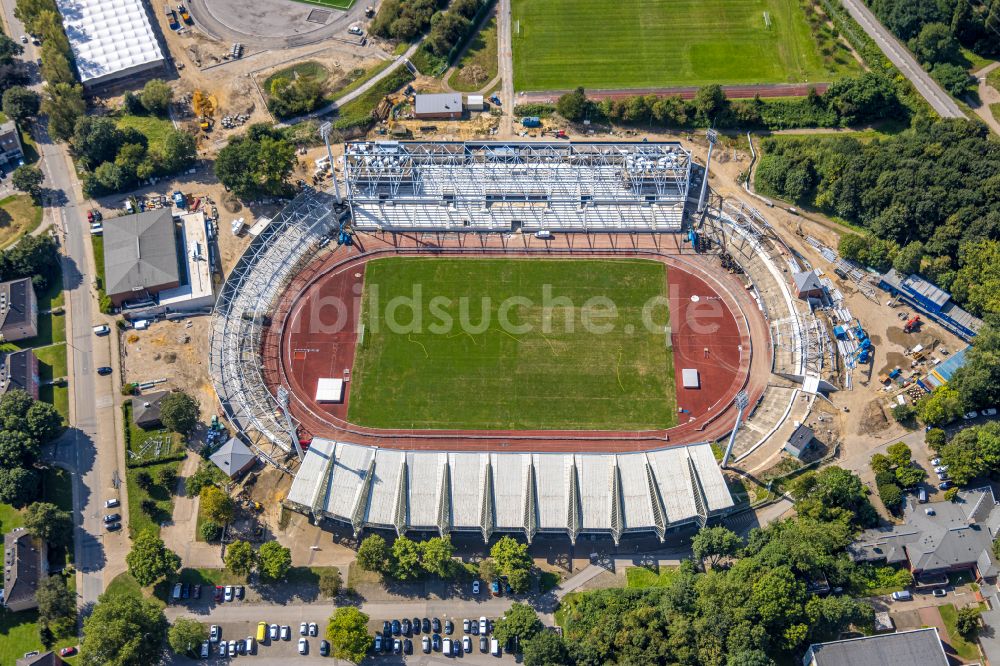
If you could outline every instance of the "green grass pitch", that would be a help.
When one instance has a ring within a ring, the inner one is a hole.
[[[847,68],[820,54],[799,0],[617,0],[512,0],[512,35],[516,90],[544,90],[576,88],[624,88],[696,86],[714,83],[735,84],[832,81]],[[771,24],[765,25],[765,11]]]
[[[304,4],[309,4],[328,8],[344,10],[348,9],[354,4],[355,0],[295,0]]]
[[[525,260],[397,258],[373,260],[366,265],[361,321],[365,329],[356,353],[347,420],[359,425],[382,428],[518,430],[539,429],[616,430],[663,428],[677,424],[673,360],[665,330],[669,317],[665,300],[652,300],[667,294],[666,268],[660,263],[640,260]],[[389,305],[396,296],[412,296],[415,284],[421,289],[420,307],[393,310]],[[504,302],[513,297],[527,298],[533,303],[515,302],[507,310],[507,331],[499,324]],[[390,330],[389,322],[415,325],[413,311],[420,313],[419,331]],[[593,297],[609,298],[616,310],[614,316],[598,316],[608,312],[607,302],[587,301]],[[460,325],[462,310],[475,329]],[[612,328],[606,333],[594,329],[594,324]],[[483,329],[484,313],[489,313],[488,326]],[[447,315],[455,325],[442,325]]]

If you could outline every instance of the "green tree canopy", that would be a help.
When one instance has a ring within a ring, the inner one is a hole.
[[[573,91],[562,95],[557,99],[556,109],[559,114],[568,120],[573,121],[583,120],[588,110],[589,103],[585,91],[581,86]]]
[[[454,550],[450,537],[434,537],[421,543],[421,566],[429,573],[443,578],[447,578],[453,575],[455,563],[452,558]]]
[[[373,639],[369,633],[367,627],[369,616],[354,607],[349,606],[337,608],[329,620],[326,635],[331,644],[333,657],[340,659],[344,659],[358,664],[365,658],[373,643]]]
[[[188,434],[193,430],[197,423],[200,412],[200,407],[197,402],[187,394],[179,391],[175,391],[162,398],[160,405],[161,420],[164,426],[176,432]]]
[[[163,647],[163,642],[168,624],[160,605],[156,601],[131,595],[113,595],[105,594],[100,597],[91,614],[84,622],[84,637],[81,647],[81,663],[85,666],[130,666],[159,663]]]
[[[180,566],[180,559],[178,555],[165,547],[164,542],[150,528],[140,532],[133,540],[132,548],[126,557],[126,562],[130,573],[141,586],[148,586],[167,576],[176,573]]]
[[[212,485],[203,487],[200,494],[200,508],[204,515],[217,523],[224,524],[228,523],[232,520],[234,512],[234,503],[231,497],[227,493],[216,486]]]
[[[708,559],[714,568],[722,557],[730,557],[735,556],[743,545],[742,539],[735,533],[723,526],[703,527],[693,538],[691,544],[692,551],[696,559],[703,560]]]
[[[48,543],[50,547],[63,547],[71,544],[73,532],[73,523],[71,514],[48,502],[35,502],[28,506],[25,512],[24,519],[25,527],[33,534]]]
[[[948,385],[944,385],[937,388],[929,395],[921,399],[918,403],[919,418],[926,423],[933,426],[938,426],[947,424],[959,417],[963,412],[963,405],[960,395],[957,390]]]
[[[146,82],[138,97],[142,105],[149,113],[162,116],[167,114],[169,106],[173,98],[173,92],[170,86],[160,79],[152,79]]]
[[[363,570],[372,572],[385,573],[389,570],[389,550],[384,538],[376,534],[372,534],[362,540],[357,553],[357,561],[359,565]]]
[[[180,617],[176,619],[167,632],[168,645],[176,654],[194,657],[200,655],[198,651],[202,643],[209,638],[208,631],[203,623],[191,618]]]
[[[420,577],[422,573],[420,562],[420,548],[417,543],[404,536],[400,536],[394,542],[392,548],[392,576],[400,580],[412,580]]]
[[[33,200],[37,200],[41,193],[44,176],[42,172],[39,168],[32,165],[24,165],[16,168],[11,175],[11,183],[19,191],[29,194]]]
[[[563,666],[570,663],[569,654],[563,639],[553,631],[541,631],[532,637],[522,642],[523,658],[525,666]]]
[[[235,574],[246,576],[250,574],[257,565],[257,554],[249,542],[238,540],[227,546],[224,561],[227,568]]]
[[[290,549],[281,545],[276,541],[269,541],[260,546],[258,553],[258,564],[261,574],[265,577],[271,580],[281,580],[286,576],[291,566],[291,556]]]
[[[19,123],[23,122],[38,115],[42,98],[33,90],[20,86],[13,86],[4,91],[2,98],[2,111],[9,117]]]
[[[544,630],[544,626],[539,619],[536,612],[529,606],[523,603],[515,602],[494,625],[494,636],[503,644],[515,638],[520,641],[528,640]]]

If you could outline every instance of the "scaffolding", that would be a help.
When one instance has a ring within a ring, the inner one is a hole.
[[[268,390],[263,376],[262,333],[270,324],[272,314],[280,295],[291,278],[313,257],[323,236],[336,228],[340,214],[331,195],[309,190],[300,195],[286,206],[264,231],[252,241],[223,285],[214,309],[210,334],[210,372],[223,411],[236,430],[243,435],[254,451],[266,461],[284,469],[279,459],[285,456],[274,450],[275,445],[285,454],[295,451],[298,445],[293,424],[286,420],[279,401]]]
[[[344,171],[354,227],[362,230],[455,231],[680,231],[688,192],[691,168],[690,154],[677,142],[598,143],[418,142],[353,142],[345,145]]]

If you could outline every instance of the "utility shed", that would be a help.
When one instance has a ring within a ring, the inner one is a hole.
[[[414,109],[414,117],[421,119],[458,119],[462,117],[463,109],[462,96],[458,93],[442,93],[438,94],[415,94]]]
[[[253,467],[256,461],[256,457],[250,449],[237,438],[233,436],[215,452],[211,455],[210,460],[231,478],[236,477]]]
[[[116,218],[105,220],[103,240],[104,246],[105,291],[116,307],[128,300],[145,300],[164,290],[180,286],[180,275],[175,224],[169,207]]]

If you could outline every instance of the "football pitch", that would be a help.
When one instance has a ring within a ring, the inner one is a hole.
[[[713,83],[737,84],[832,81],[846,68],[820,54],[799,0],[620,0],[611,4],[604,0],[512,0],[512,39],[516,91],[534,91],[576,88],[625,88],[697,86]]]
[[[516,430],[538,429],[621,430],[664,428],[677,424],[673,360],[666,329],[668,318],[666,269],[662,263],[640,260],[445,259],[396,257],[370,261],[365,268],[360,337],[353,368],[347,420],[358,425],[381,428]]]

